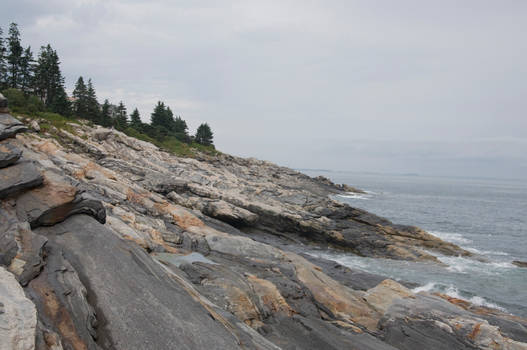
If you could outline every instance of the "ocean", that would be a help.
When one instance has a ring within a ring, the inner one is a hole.
[[[311,176],[324,175],[336,183],[343,183],[365,190],[366,194],[335,195],[335,199],[366,210],[400,224],[415,225],[442,239],[456,244],[485,258],[487,263],[468,258],[442,256],[435,254],[446,266],[434,264],[367,258],[328,250],[311,251],[310,254],[333,260],[347,266],[382,275],[397,280],[403,280],[419,284],[415,291],[441,292],[479,305],[497,308],[510,313],[527,317],[527,268],[521,268],[511,264],[513,260],[527,261],[527,182],[518,180],[481,179],[369,174],[346,172],[302,171]]]

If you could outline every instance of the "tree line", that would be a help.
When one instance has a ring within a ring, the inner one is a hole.
[[[67,94],[65,88],[65,80],[60,69],[60,62],[57,52],[49,44],[41,47],[36,60],[30,46],[24,48],[21,43],[20,32],[16,23],[11,23],[6,38],[0,26],[0,89],[10,102],[11,106],[19,107],[30,113],[42,112],[47,111],[70,117],[76,117],[86,119],[96,124],[106,127],[113,127],[122,131],[134,131],[145,134],[154,139],[162,141],[171,138],[188,143],[195,142],[208,146],[213,146],[213,132],[207,123],[201,123],[194,136],[189,134],[187,123],[179,116],[175,116],[169,106],[159,100],[150,117],[150,123],[143,123],[136,107],[129,116],[126,107],[121,100],[116,106],[107,99],[101,104],[98,100],[94,85],[90,78],[86,83],[82,75],[77,79],[71,98]]]

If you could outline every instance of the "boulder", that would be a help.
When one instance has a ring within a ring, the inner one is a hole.
[[[258,219],[258,215],[251,212],[243,208],[237,207],[222,200],[217,201],[213,201],[204,206],[202,211],[204,214],[230,224],[234,226],[250,226],[255,224]]]
[[[63,177],[50,171],[44,172],[44,185],[26,192],[19,196],[16,201],[17,213],[19,219],[30,222],[32,229],[41,226],[48,226],[53,225],[64,220],[68,217],[75,214],[87,214],[92,216],[102,223],[104,223],[106,218],[106,212],[101,202],[90,197],[87,193],[80,191],[77,187],[73,186]]]
[[[519,267],[527,268],[527,262],[523,261],[518,261],[516,260],[511,263]]]
[[[31,129],[37,132],[40,132],[40,128],[39,124],[37,120],[32,120],[34,121],[31,121],[30,125]]]
[[[381,313],[385,313],[394,300],[400,298],[413,298],[414,294],[410,290],[398,283],[390,279],[386,279],[373,288],[369,290],[364,294],[363,298],[378,311]]]
[[[8,114],[0,112],[0,141],[12,137],[14,137],[17,133],[27,131],[27,127],[21,122],[17,119]]]
[[[36,168],[33,162],[29,161],[21,161],[6,168],[0,169],[0,199],[4,198],[15,193],[36,187],[42,184],[43,178],[39,171]]]
[[[22,155],[22,151],[13,145],[9,143],[0,143],[0,168],[3,168],[15,163],[19,160]]]

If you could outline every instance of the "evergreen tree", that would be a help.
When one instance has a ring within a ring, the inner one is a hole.
[[[154,127],[163,127],[167,129],[166,116],[166,108],[163,102],[159,101],[158,101],[157,105],[154,107],[154,111],[151,115],[151,125]]]
[[[88,110],[88,91],[82,76],[80,76],[77,81],[72,95],[74,99],[73,106],[73,113],[79,117],[83,118],[87,118]]]
[[[56,51],[49,45],[41,47],[35,71],[34,84],[34,91],[41,99],[45,104],[47,108],[54,112],[66,115],[70,115],[70,105],[64,87],[64,78],[61,73],[60,68],[60,62]]]
[[[64,84],[63,80],[61,85],[56,87],[55,91],[49,102],[48,107],[52,112],[60,114],[64,116],[71,116],[71,105],[68,99],[68,97],[63,85]]]
[[[122,101],[121,100],[116,110],[117,114],[114,123],[115,128],[119,130],[123,130],[126,129],[128,122],[127,117],[127,113],[126,108]]]
[[[188,127],[185,120],[184,120],[179,116],[177,116],[174,121],[173,131],[177,133],[182,133],[180,134],[188,135]]]
[[[14,88],[19,88],[20,67],[23,51],[20,41],[20,33],[18,27],[16,23],[11,23],[9,30],[8,45],[9,53],[7,57],[9,82],[8,83],[9,87]]]
[[[211,129],[207,123],[202,123],[198,128],[195,137],[195,141],[203,145],[212,145],[213,143],[213,134],[211,130]]]
[[[100,126],[101,125],[105,127],[109,127],[113,125],[113,123],[111,113],[111,105],[107,99],[106,98],[101,108],[100,122]]]
[[[98,122],[100,113],[100,108],[99,104],[97,100],[96,93],[91,79],[88,80],[87,93],[87,118],[95,122]]]
[[[4,90],[8,85],[7,70],[7,50],[5,46],[5,41],[3,37],[3,31],[1,27],[0,28],[0,90]]]
[[[137,108],[136,107],[130,116],[131,121],[130,122],[130,126],[136,129],[136,130],[140,130],[142,125],[139,112]]]
[[[31,47],[27,47],[24,51],[23,55],[20,60],[19,83],[19,87],[25,94],[29,94],[33,92],[33,88],[35,68],[35,62],[32,51],[31,52]]]

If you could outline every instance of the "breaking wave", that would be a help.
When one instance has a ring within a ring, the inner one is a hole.
[[[451,284],[449,285],[445,285],[438,283],[430,282],[426,284],[412,289],[412,292],[416,293],[423,292],[438,292],[449,296],[457,299],[461,299],[469,302],[474,305],[479,306],[496,309],[507,313],[507,310],[493,303],[488,301],[484,298],[476,295],[471,295],[467,293],[461,292],[458,288]]]

